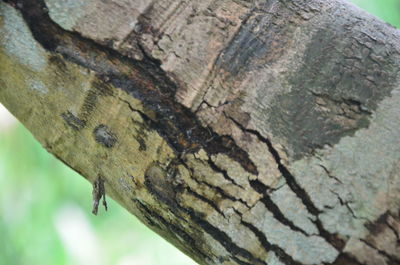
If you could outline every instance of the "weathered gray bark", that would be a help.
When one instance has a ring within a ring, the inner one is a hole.
[[[46,149],[92,182],[105,183],[106,192],[145,223],[201,264],[400,264],[400,118],[400,32],[347,3],[334,0],[253,0],[188,0],[130,1],[126,0],[90,1],[41,0],[33,1],[9,0],[0,4],[0,101],[30,130]],[[99,188],[94,193],[98,200],[102,194]]]

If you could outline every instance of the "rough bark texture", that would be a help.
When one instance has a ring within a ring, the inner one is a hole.
[[[9,0],[0,4],[0,101],[30,130],[46,149],[92,182],[101,177],[107,193],[146,224],[201,264],[297,264],[330,264],[359,265],[400,264],[400,107],[400,32],[347,3],[334,0],[203,0],[110,0],[104,1],[36,0]]]

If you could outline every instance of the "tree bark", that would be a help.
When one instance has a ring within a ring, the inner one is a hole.
[[[0,3],[0,100],[33,134],[47,150],[93,183],[96,211],[104,186],[106,193],[155,231],[201,264],[297,264],[400,264],[400,107],[400,32],[348,3],[336,0],[209,0],[109,1],[10,0]]]

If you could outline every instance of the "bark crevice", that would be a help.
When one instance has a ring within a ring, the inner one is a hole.
[[[278,168],[290,188],[303,203],[306,208],[310,213],[316,217],[316,220],[311,220],[316,226],[319,232],[319,235],[325,239],[329,243],[338,250],[341,251],[345,244],[345,241],[336,235],[329,232],[324,228],[322,223],[319,218],[319,214],[323,213],[314,204],[305,190],[297,183],[295,178],[286,167],[282,164],[280,156],[277,150],[273,146],[270,140],[263,136],[256,130],[248,129],[238,122],[233,118],[225,114],[228,118],[242,130],[251,134],[255,136],[263,143],[267,146],[274,159],[278,166]]]

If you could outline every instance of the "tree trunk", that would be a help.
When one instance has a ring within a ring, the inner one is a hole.
[[[94,213],[104,191],[146,224],[201,264],[355,264],[359,265],[400,264],[400,107],[400,32],[345,2],[337,0],[167,0],[149,1],[129,0],[87,1],[41,0],[10,0],[0,3],[0,100],[34,135],[46,149],[94,184]]]

